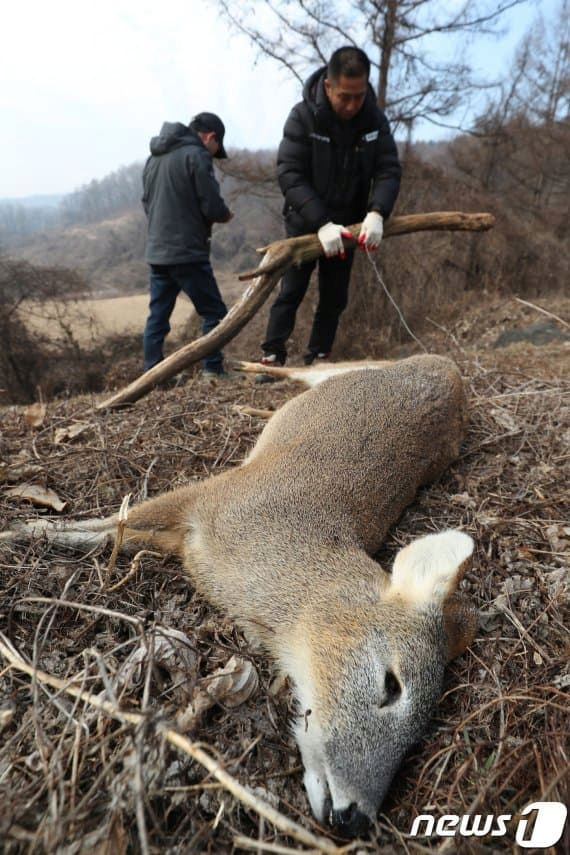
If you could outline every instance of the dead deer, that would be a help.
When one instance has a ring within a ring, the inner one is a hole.
[[[417,356],[393,363],[357,363],[305,369],[281,369],[315,386],[289,401],[272,416],[241,466],[142,503],[130,511],[122,542],[124,546],[148,546],[179,555],[196,588],[266,648],[282,672],[290,675],[299,708],[295,732],[305,768],[304,782],[314,815],[348,837],[363,833],[375,817],[401,759],[424,730],[440,695],[445,663],[462,652],[473,639],[477,624],[475,609],[456,590],[474,546],[470,536],[454,529],[419,538],[398,552],[390,575],[371,558],[419,488],[439,477],[458,455],[466,424],[465,396],[458,368],[448,359],[435,356]],[[115,538],[118,515],[106,519],[56,524],[33,522],[0,536],[4,540],[28,538],[44,531],[52,541],[85,548]]]

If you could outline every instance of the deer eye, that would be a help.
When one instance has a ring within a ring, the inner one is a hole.
[[[398,700],[402,693],[402,689],[399,680],[393,672],[388,670],[385,675],[384,686],[384,697],[381,706],[389,706]]]

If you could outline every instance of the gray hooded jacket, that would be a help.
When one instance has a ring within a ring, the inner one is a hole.
[[[220,194],[219,184],[215,178],[211,156],[197,134],[181,123],[165,122],[161,128],[160,135],[152,138],[150,144],[151,155],[146,162],[143,172],[143,204],[148,220],[148,227],[145,259],[147,263],[161,265],[190,263],[209,260],[211,231],[213,222],[226,222],[231,214]]]

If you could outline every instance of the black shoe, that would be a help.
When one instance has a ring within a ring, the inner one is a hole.
[[[181,374],[176,374],[176,375],[166,378],[157,383],[157,388],[164,390],[167,390],[177,388],[185,383],[187,378],[186,378]]]
[[[326,362],[330,360],[330,352],[313,352],[311,351],[304,356],[303,359],[305,366],[309,366],[315,363],[315,362],[319,363]]]
[[[285,365],[286,359],[285,355],[273,353],[265,353],[259,362],[262,365],[272,366],[273,367]],[[265,373],[259,373],[254,376],[254,382],[258,384],[276,383],[279,378]]]
[[[271,384],[277,382],[279,378],[273,376],[266,373],[259,373],[255,374],[253,379],[255,384]]]
[[[232,373],[228,372],[224,369],[205,368],[200,371],[199,377],[200,381],[211,383],[218,381],[232,382],[236,379],[236,375]]]

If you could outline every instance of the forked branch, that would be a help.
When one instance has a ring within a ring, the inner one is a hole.
[[[488,213],[434,212],[432,213],[396,216],[389,220],[384,227],[384,238],[422,231],[488,231],[494,224],[494,216]],[[242,281],[273,272],[276,265],[283,265],[285,269],[293,264],[299,264],[316,258],[323,252],[316,233],[277,241],[257,250],[260,254],[270,250],[276,253],[272,262],[262,262],[256,270],[240,274],[238,278]],[[360,232],[361,223],[346,227],[352,233],[353,239],[344,239],[345,246],[354,246],[354,240]]]
[[[145,395],[157,385],[172,377],[185,368],[220,349],[236,336],[262,306],[285,271],[291,266],[315,259],[323,252],[316,233],[303,236],[275,241],[257,251],[264,254],[258,269],[241,274],[238,278],[242,281],[253,280],[219,325],[207,334],[184,346],[121,390],[97,405],[97,409],[110,409],[133,403]],[[421,231],[484,231],[493,227],[494,217],[488,213],[434,212],[394,217],[387,222],[384,233],[385,238]],[[346,247],[353,246],[360,229],[360,223],[347,227],[354,237],[345,240]]]

